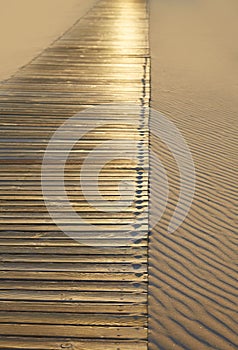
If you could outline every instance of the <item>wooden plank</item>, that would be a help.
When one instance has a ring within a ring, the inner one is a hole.
[[[13,271],[5,270],[7,271],[0,270],[0,279],[9,280],[13,279],[16,280],[20,279],[29,280],[41,280],[62,281],[60,280],[67,281],[89,281],[87,282],[94,281],[117,281],[118,283],[127,281],[130,282],[137,282],[146,281],[147,277],[146,273],[140,272],[134,272],[136,273],[128,272],[123,272],[119,273],[111,272],[112,273],[106,272],[93,272],[95,273],[85,272],[57,271],[51,272],[53,271],[44,271],[46,272],[38,271]]]
[[[127,264],[119,263],[114,264],[102,263],[93,263],[95,262],[87,263],[69,263],[47,262],[35,262],[29,261],[31,262],[18,263],[0,262],[0,271],[4,270],[5,271],[48,271],[53,272],[51,271],[75,272],[79,271],[83,273],[86,272],[97,272],[108,273],[113,272],[118,273],[126,271],[129,272],[133,272],[142,273],[146,272],[146,266],[139,261],[135,264],[130,264],[132,263]]]
[[[76,281],[44,281],[44,283],[41,281],[14,280],[9,281],[3,280],[5,281],[0,280],[0,289],[5,291],[10,290],[35,290],[42,291],[40,290],[51,291],[74,291],[78,292],[82,291],[86,292],[87,291],[101,291],[112,292],[119,291],[137,293],[147,293],[147,284],[144,282],[137,282],[131,283],[121,281],[119,285],[117,281],[108,281],[107,283],[98,281],[99,282],[90,282],[90,284],[86,282],[82,281],[74,282]]]
[[[96,264],[98,263],[109,264],[115,263],[116,264],[124,263],[129,264],[144,264],[148,261],[146,255],[136,256],[129,255],[123,256],[124,255],[118,256],[117,254],[113,255],[93,255],[93,257],[89,255],[69,255],[71,256],[65,255],[58,255],[60,256],[54,255],[44,254],[43,256],[39,254],[13,254],[15,255],[9,254],[1,254],[0,259],[1,262],[21,263],[26,261],[30,263],[88,263],[92,263],[92,257],[93,259],[93,263]]]
[[[116,292],[112,291],[106,292],[108,291],[99,292],[93,291],[85,291],[87,292],[79,291],[75,292],[58,290],[56,291],[44,291],[26,290],[28,291],[20,290],[15,291],[13,290],[9,290],[5,291],[0,289],[0,300],[6,300],[45,301],[67,301],[98,302],[116,302],[127,303],[131,302],[140,303],[146,302],[146,294],[140,293],[142,292],[136,293]]]
[[[1,336],[0,345],[2,349],[8,349],[12,350],[14,349],[21,350],[19,349],[30,350],[60,350],[64,349],[75,350],[103,350],[107,349],[116,350],[146,350],[147,346],[146,342],[141,341],[133,342],[119,341],[121,342],[104,340],[102,341],[91,341],[89,340],[81,341],[65,339],[52,339],[42,340],[42,338],[38,338],[26,337],[28,338],[20,337],[15,338],[11,337]]]
[[[45,313],[39,312],[35,313],[27,312],[4,312],[0,311],[0,330],[1,328],[1,323],[34,324],[70,325],[79,326],[111,326],[115,327],[119,326],[146,327],[146,322],[144,316],[135,316],[121,315],[103,314],[99,315],[78,313]]]
[[[141,316],[143,315],[146,319],[145,314],[146,316],[147,308],[146,303],[124,303],[110,302],[112,303],[104,302],[99,303],[91,302],[93,303],[85,302],[71,302],[65,301],[60,302],[54,301],[55,302],[27,301],[8,301],[10,300],[2,301],[0,300],[0,311],[17,312],[30,312],[34,313],[37,312],[55,313],[53,312],[62,313],[84,313],[97,315],[102,314],[117,314],[122,315]]]
[[[25,336],[29,334],[32,336],[38,336],[39,334],[43,337],[50,337],[48,336],[57,337],[83,338],[106,339],[126,339],[145,340],[147,336],[147,332],[146,328],[140,327],[113,327],[109,326],[105,327],[100,326],[92,327],[83,326],[57,325],[48,325],[16,324],[0,323],[0,335],[6,335]]]

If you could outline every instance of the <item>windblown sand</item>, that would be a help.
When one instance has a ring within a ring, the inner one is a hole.
[[[0,45],[1,49],[0,60],[0,80],[6,79],[17,71],[21,67],[25,65],[46,48],[55,40],[67,30],[90,9],[97,0],[43,0],[39,1],[35,0],[0,0]]]
[[[195,198],[188,216],[180,228],[173,234],[167,234],[168,222],[176,203],[178,191],[177,171],[174,163],[169,160],[169,153],[165,146],[154,143],[153,146],[164,164],[170,177],[171,193],[168,208],[161,221],[153,231],[151,242],[150,273],[150,310],[152,314],[150,342],[150,349],[183,350],[221,349],[220,350],[238,349],[237,326],[237,277],[237,203],[238,187],[237,183],[238,157],[237,135],[238,125],[238,2],[233,0],[179,1],[151,0],[152,95],[152,107],[166,115],[179,128],[191,150],[195,162],[197,181]]]

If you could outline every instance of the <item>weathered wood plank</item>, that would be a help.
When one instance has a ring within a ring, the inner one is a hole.
[[[92,327],[83,326],[59,325],[49,325],[15,324],[7,323],[3,324],[3,322],[0,326],[0,335],[6,335],[25,336],[29,334],[33,336],[38,336],[39,334],[44,337],[50,337],[48,336],[56,337],[60,335],[62,337],[79,338],[110,339],[132,339],[139,340],[146,339],[147,333],[146,328],[140,327],[113,327],[109,326],[105,327],[100,326]]]
[[[0,301],[0,311],[19,312],[30,312],[34,313],[37,312],[55,313],[53,312],[62,313],[77,313],[98,314],[117,314],[122,315],[141,316],[145,316],[147,311],[146,303],[127,303],[119,302],[121,303],[113,302],[109,303],[107,302],[103,303],[91,302],[73,302],[63,301],[59,302],[55,301],[53,302],[49,301],[45,302],[37,301],[24,301],[26,300],[19,301],[15,300],[11,301],[12,300]]]
[[[5,271],[1,270],[0,273],[0,279],[11,280],[11,279],[42,280],[50,280],[54,281],[60,280],[69,281],[73,280],[74,281],[89,281],[87,282],[94,281],[117,281],[118,283],[126,281],[131,282],[137,282],[146,281],[147,277],[146,273],[140,272],[136,273],[124,272],[119,273],[111,272],[112,273],[106,272],[88,272],[82,273],[84,272],[58,271],[44,271],[46,272],[38,271],[11,271],[7,270]]]
[[[143,315],[139,316],[117,315],[107,314],[99,315],[87,314],[79,313],[81,314],[73,313],[45,313],[39,312],[35,313],[27,312],[4,312],[0,311],[0,328],[2,323],[33,324],[71,325],[80,326],[113,326],[115,327],[119,326],[146,327],[146,321]]]
[[[89,340],[81,341],[65,339],[52,339],[42,340],[42,338],[38,338],[26,337],[28,338],[20,337],[15,338],[11,337],[1,336],[0,345],[2,349],[8,349],[12,350],[14,349],[21,350],[19,349],[30,350],[60,350],[64,349],[75,350],[103,350],[107,349],[114,350],[146,350],[147,346],[146,342],[138,341],[136,343],[133,341],[129,342],[123,341],[118,342],[105,340],[101,341],[91,341]]]

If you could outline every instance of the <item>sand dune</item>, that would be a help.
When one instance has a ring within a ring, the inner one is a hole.
[[[0,0],[0,43],[1,47],[0,64],[0,80],[6,79],[17,71],[22,66],[26,64],[47,47],[56,39],[61,35],[89,10],[97,0],[43,0],[39,1],[25,0]]]
[[[238,168],[237,157],[238,103],[237,64],[238,46],[234,38],[238,35],[237,1],[173,1],[151,0],[152,91],[152,107],[169,117],[181,131],[191,150],[196,167],[197,183],[195,198],[188,217],[180,228],[172,235],[167,234],[167,226],[177,200],[178,190],[178,172],[171,159],[167,149],[154,141],[153,147],[167,169],[170,179],[171,191],[168,208],[161,221],[153,231],[150,255],[151,286],[150,291],[150,310],[152,314],[150,345],[150,349],[218,349],[223,350],[236,349],[238,345],[237,330],[237,230],[237,172]]]

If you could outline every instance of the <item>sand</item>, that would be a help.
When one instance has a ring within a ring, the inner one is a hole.
[[[0,0],[0,43],[1,47],[0,64],[0,80],[6,79],[17,71],[20,67],[25,65],[40,53],[69,28],[89,10],[97,0],[44,0],[38,1],[34,0]]]
[[[173,121],[185,138],[191,150],[196,167],[197,185],[194,201],[187,219],[175,233],[169,235],[166,230],[170,217],[177,199],[178,189],[178,181],[173,180],[178,176],[173,162],[169,162],[167,149],[162,146],[157,151],[170,177],[171,193],[167,211],[153,232],[151,243],[151,267],[150,310],[154,320],[151,324],[150,349],[220,349],[227,350],[237,348],[238,344],[236,323],[237,317],[237,231],[237,189],[238,151],[237,141],[238,121],[238,59],[238,43],[236,39],[238,34],[238,23],[237,18],[238,2],[231,0],[215,0],[179,1],[151,0],[152,99],[152,107],[161,112]],[[154,144],[155,149],[160,145]]]

